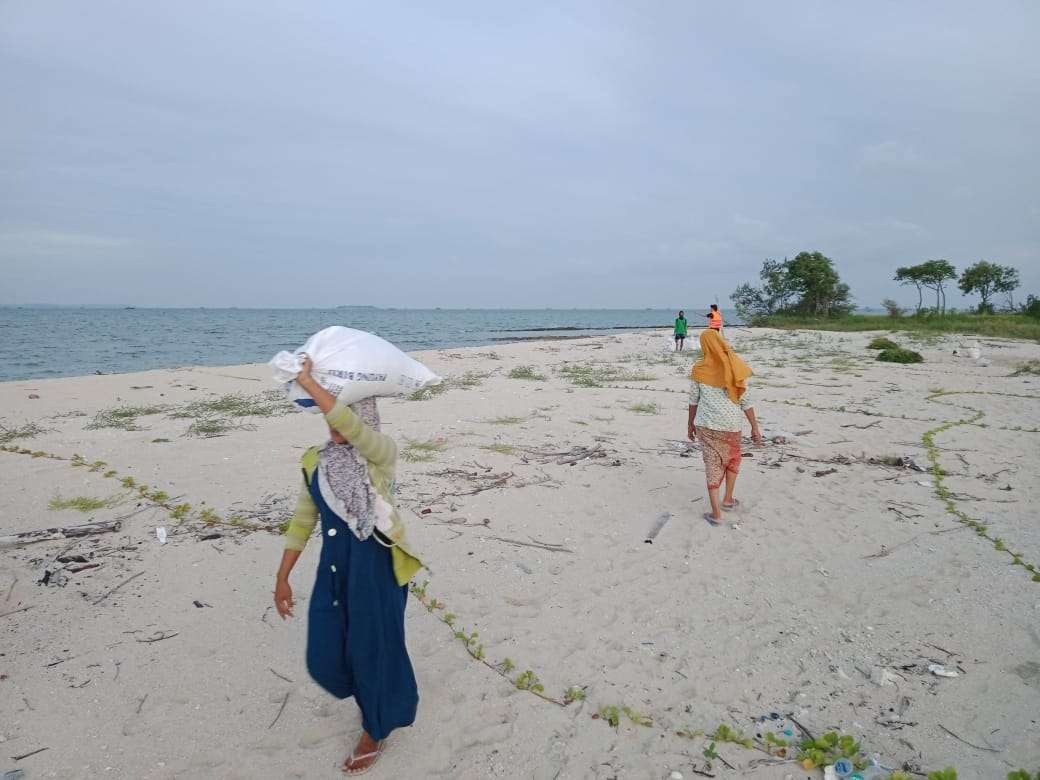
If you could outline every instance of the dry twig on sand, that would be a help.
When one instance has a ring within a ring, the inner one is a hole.
[[[123,581],[105,593],[93,602],[95,606],[99,604],[111,595],[138,577],[146,573],[142,570]]]

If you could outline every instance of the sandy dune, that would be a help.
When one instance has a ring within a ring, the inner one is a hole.
[[[409,601],[409,643],[420,684],[419,720],[399,734],[375,777],[691,778],[710,733],[722,722],[753,736],[765,732],[757,717],[779,712],[817,734],[832,729],[857,736],[884,765],[956,766],[962,778],[1002,778],[1010,768],[1040,768],[1040,585],[1023,564],[1040,567],[1040,378],[1010,376],[1012,365],[1040,356],[1040,346],[1001,340],[981,340],[988,367],[951,354],[959,338],[934,339],[915,345],[927,358],[922,365],[878,364],[865,348],[871,334],[730,331],[729,337],[756,371],[751,390],[766,434],[788,442],[748,449],[730,525],[713,529],[700,519],[706,501],[699,453],[685,443],[686,380],[692,355],[672,356],[664,332],[442,351],[417,356],[452,380],[447,391],[425,400],[382,401],[386,431],[399,439],[399,504],[429,567],[426,602]],[[301,449],[323,438],[321,418],[303,413],[229,417],[235,427],[219,436],[187,436],[193,417],[177,417],[191,403],[271,390],[266,366],[189,369],[0,384],[1,423],[7,430],[34,423],[43,430],[6,445],[62,458],[0,452],[0,535],[122,518],[120,531],[0,549],[0,770],[24,767],[30,778],[332,778],[361,725],[353,703],[333,701],[309,680],[304,665],[304,611],[319,542],[300,560],[296,620],[284,624],[274,616],[269,597],[281,547],[277,531],[295,498]],[[820,776],[761,752],[719,743],[715,775],[765,778]],[[572,686],[587,698],[564,707],[519,689],[488,665],[516,665],[509,679],[529,670],[561,700]],[[129,405],[148,408],[125,427],[90,429],[98,412]],[[929,470],[928,431],[934,431],[940,487],[931,474],[890,464],[902,456]],[[48,508],[53,500],[92,497],[109,503],[86,512]],[[457,630],[478,633],[470,648],[489,663],[481,664],[444,621],[450,612]],[[594,716],[604,707],[628,708],[616,729]],[[545,380],[509,378],[509,371],[528,365]],[[644,541],[659,515],[669,514],[653,545]],[[186,521],[154,503],[191,506]],[[201,523],[205,508],[238,525]],[[226,412],[186,410],[204,420],[227,419]],[[959,676],[936,677],[927,667],[938,662]],[[46,568],[65,586],[36,584]],[[986,538],[959,520],[985,521]]]

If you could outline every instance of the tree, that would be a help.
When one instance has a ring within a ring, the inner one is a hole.
[[[959,281],[958,286],[964,294],[977,294],[981,298],[977,309],[980,313],[993,311],[993,306],[990,300],[995,293],[1002,292],[1010,296],[1015,288],[1019,285],[1018,273],[1017,269],[1002,266],[988,261],[982,260],[964,270]]]
[[[916,266],[906,266],[897,268],[894,279],[904,286],[911,285],[915,286],[918,293],[918,301],[915,313],[920,314],[923,304],[923,282],[921,269],[922,265]]]
[[[730,297],[741,317],[747,321],[758,319],[777,313],[798,313],[814,316],[838,316],[854,310],[848,285],[841,282],[831,260],[818,252],[802,252],[793,259],[781,261],[766,259],[759,274],[764,285],[756,288],[749,283],[741,284]]]
[[[786,271],[787,281],[793,291],[801,297],[793,308],[800,313],[815,316],[834,316],[849,313],[854,307],[850,301],[850,293],[848,285],[841,282],[831,259],[818,252],[802,252],[788,262]]]
[[[885,309],[889,317],[895,318],[899,318],[903,316],[904,312],[901,306],[893,299],[886,298],[882,301],[882,305]]]
[[[912,268],[917,268],[921,282],[924,286],[935,291],[936,295],[936,312],[944,314],[946,306],[945,289],[945,282],[956,278],[957,274],[954,266],[944,259],[938,259],[925,262]]]
[[[762,292],[772,311],[781,311],[788,308],[790,300],[796,293],[788,272],[789,261],[786,257],[781,261],[766,259],[760,272],[760,277],[763,282]]]
[[[730,296],[739,317],[745,323],[752,324],[774,313],[765,296],[762,289],[753,287],[750,283],[742,283]]]
[[[997,292],[1005,294],[1008,311],[1014,311],[1014,303],[1013,294],[1014,290],[1020,286],[1020,281],[1018,269],[1008,266],[1002,268],[1001,278],[996,287]]]

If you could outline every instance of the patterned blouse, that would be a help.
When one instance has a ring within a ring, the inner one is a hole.
[[[750,390],[746,390],[741,397],[739,404],[733,403],[729,398],[726,389],[703,384],[693,381],[689,394],[689,404],[697,407],[694,423],[696,426],[719,431],[738,432],[742,430],[744,419],[744,411],[752,407],[749,397]]]

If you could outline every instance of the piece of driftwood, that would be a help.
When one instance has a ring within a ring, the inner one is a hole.
[[[5,612],[0,614],[0,618],[26,611],[33,608],[35,605],[28,605],[23,607]]]
[[[291,691],[286,693],[284,698],[278,711],[274,719],[268,727],[268,729],[273,728],[280,718],[286,706],[290,696]]]
[[[11,757],[13,761],[17,762],[30,757],[34,756],[47,750],[49,750],[49,747],[45,747],[23,754]]]
[[[136,639],[135,641],[139,643],[154,643],[178,636],[180,632],[172,631],[163,631],[161,630],[156,632],[149,637],[142,639]]]
[[[123,581],[105,593],[93,602],[95,606],[99,604],[111,595],[123,587],[127,584],[146,572],[142,570]]]
[[[938,725],[942,730],[962,743],[978,750],[996,753],[1001,751],[997,750],[999,749],[977,745],[964,739],[940,723]]]
[[[81,525],[32,531],[26,531],[0,537],[0,549],[25,545],[40,542],[81,537],[110,532],[118,532],[123,524],[118,520],[85,523]]]
[[[574,551],[561,545],[539,542],[533,539],[531,542],[527,542],[495,536],[486,536],[485,538],[516,546],[530,547],[553,552],[561,552],[573,554]]]

